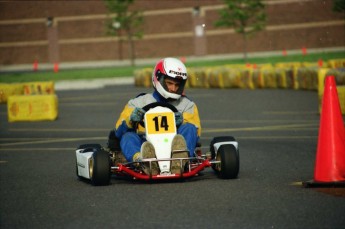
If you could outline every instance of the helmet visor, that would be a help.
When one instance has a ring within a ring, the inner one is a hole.
[[[186,80],[179,76],[173,77],[171,77],[163,73],[158,70],[156,73],[157,78],[160,83],[163,87],[165,91],[176,94],[181,95],[183,94],[186,81]],[[174,85],[171,85],[172,84]]]

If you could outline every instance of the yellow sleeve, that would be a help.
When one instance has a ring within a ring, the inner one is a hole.
[[[115,126],[117,130],[122,124],[123,126],[123,121],[125,121],[125,125],[126,124],[128,128],[132,128],[132,123],[130,121],[130,116],[132,112],[134,109],[135,108],[131,107],[127,104],[120,115],[119,119],[117,121]]]
[[[183,114],[184,123],[189,123],[194,124],[197,128],[198,137],[199,136],[201,136],[201,126],[199,114],[198,109],[196,105],[194,105],[193,113],[185,112]]]

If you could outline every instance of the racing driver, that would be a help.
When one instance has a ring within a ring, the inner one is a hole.
[[[145,112],[142,108],[146,105],[157,102],[172,104],[178,110],[175,113],[175,121],[177,129],[177,133],[172,142],[172,147],[171,151],[179,150],[184,151],[171,154],[171,158],[186,158],[190,156],[194,156],[194,151],[201,132],[200,120],[196,104],[185,96],[184,92],[184,88],[188,77],[185,65],[178,59],[169,57],[159,60],[156,65],[152,75],[152,81],[154,90],[153,93],[141,94],[135,98],[129,100],[116,123],[114,134],[120,141],[120,146],[124,156],[128,162],[133,162],[148,158],[156,158],[154,146],[149,142],[145,140],[142,134],[136,130],[136,123],[142,121]],[[180,173],[181,164],[179,160],[171,162],[171,173]],[[152,175],[159,174],[158,162],[152,162]],[[143,172],[149,173],[147,165]],[[188,150],[190,155],[184,150]]]

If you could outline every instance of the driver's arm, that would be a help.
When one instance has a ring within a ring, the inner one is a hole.
[[[132,124],[130,120],[130,116],[134,109],[136,109],[128,104],[127,104],[120,115],[120,116],[115,125],[116,129],[115,133],[118,138],[121,138],[123,134],[133,129],[133,128]]]
[[[192,106],[187,109],[187,110],[183,112],[183,119],[184,119],[183,123],[190,123],[196,126],[197,128],[197,133],[200,138],[201,132],[201,126],[199,114],[198,109],[195,103],[192,103]]]

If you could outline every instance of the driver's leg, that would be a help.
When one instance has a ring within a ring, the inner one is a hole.
[[[123,154],[128,162],[132,162],[133,160],[133,155],[138,152],[140,152],[141,146],[143,142],[143,140],[134,132],[128,132],[124,134],[121,139],[120,144]]]
[[[186,142],[188,150],[189,150],[190,157],[194,157],[194,153],[198,140],[197,131],[197,127],[196,129],[195,125],[189,123],[185,123],[180,126],[177,131],[177,134],[179,134],[183,136]]]

